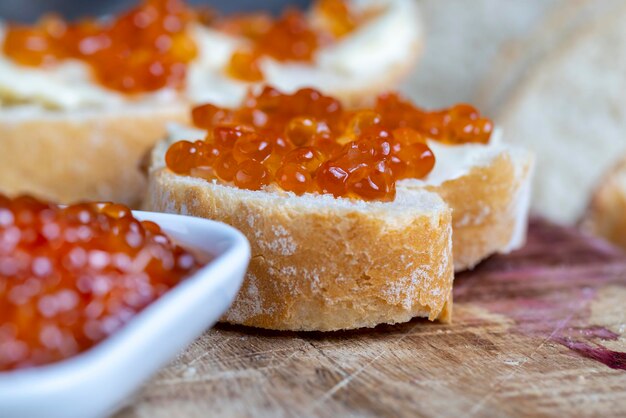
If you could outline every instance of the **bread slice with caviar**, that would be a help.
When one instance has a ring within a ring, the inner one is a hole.
[[[188,176],[177,175],[166,169],[155,169],[150,180],[148,205],[153,210],[174,213],[180,213],[222,221],[242,231],[250,241],[253,254],[243,286],[233,305],[222,319],[226,322],[270,329],[320,331],[373,327],[379,324],[406,322],[415,316],[449,321],[452,307],[453,262],[452,258],[450,209],[436,194],[425,191],[398,193],[393,203],[369,202],[309,194],[298,196],[280,191],[252,191]]]
[[[253,258],[244,289],[225,320],[229,322],[278,329],[335,329],[374,325],[378,322],[397,322],[419,314],[432,318],[440,317],[448,288],[440,278],[443,271],[469,268],[494,252],[507,252],[523,244],[526,232],[531,155],[491,140],[492,124],[468,104],[432,113],[419,109],[394,94],[380,96],[372,109],[345,110],[337,100],[307,88],[290,95],[268,88],[249,97],[243,107],[234,110],[204,104],[192,112],[195,128],[171,126],[170,136],[153,151],[146,207],[151,210],[180,213],[220,220],[241,229],[253,245]],[[418,310],[409,301],[430,306],[422,287],[437,283],[427,291],[438,301],[436,311]],[[441,256],[445,239],[453,239],[454,257],[446,261]],[[327,325],[339,313],[348,321],[345,325]],[[452,211],[451,224],[443,224]],[[415,272],[407,277],[406,267]]]
[[[601,178],[593,194],[592,199],[581,224],[583,229],[595,235],[600,236],[621,247],[626,249],[626,158],[620,162]]]
[[[166,134],[166,122],[187,122],[191,103],[206,101],[227,105],[239,105],[250,86],[270,81],[287,90],[296,89],[306,83],[355,103],[394,85],[413,66],[422,42],[416,2],[384,0],[320,0],[307,13],[291,11],[276,19],[258,15],[210,19],[186,6],[182,0],[144,0],[135,9],[111,19],[70,24],[54,17],[46,17],[31,27],[0,23],[0,179],[0,191],[10,194],[25,193],[60,202],[83,200],[111,200],[133,205],[138,204],[146,184],[139,168],[143,155]]]

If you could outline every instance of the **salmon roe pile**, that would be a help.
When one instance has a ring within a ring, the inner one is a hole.
[[[0,371],[46,364],[64,359],[86,350],[116,331],[142,309],[200,266],[191,254],[173,244],[154,222],[136,220],[128,208],[115,204],[79,204],[62,208],[27,197],[19,197],[12,200],[0,195]]]
[[[197,49],[193,39],[187,30],[188,24],[196,19],[195,15],[185,4],[183,0],[144,0],[139,6],[112,20],[86,20],[75,23],[69,23],[56,16],[46,16],[33,26],[9,25],[3,45],[4,54],[19,64],[31,66],[41,66],[72,58],[81,60],[88,64],[96,80],[105,87],[128,94],[154,91],[166,87],[179,88],[184,85],[188,63],[197,55]]]
[[[344,109],[339,101],[312,89],[302,89],[293,94],[283,94],[269,86],[257,95],[250,95],[240,109],[227,109],[208,104],[193,108],[192,115],[194,125],[208,131],[206,138],[194,142],[180,141],[171,145],[165,157],[167,167],[175,173],[200,177],[209,180],[217,179],[244,189],[257,190],[271,184],[298,195],[306,193],[329,193],[336,197],[347,197],[367,200],[390,201],[395,198],[396,181],[408,178],[425,178],[434,167],[435,157],[427,143],[427,138],[447,144],[488,143],[492,129],[492,122],[482,117],[473,106],[460,104],[444,110],[430,112],[416,107],[396,94],[381,95],[373,108],[353,111]]]
[[[230,60],[227,69],[229,75],[240,80],[253,82],[263,80],[263,74],[259,65],[260,57],[267,56],[282,62],[289,61],[312,61],[315,53],[320,46],[347,34],[357,26],[359,18],[352,13],[344,0],[319,0],[314,7],[314,11],[321,19],[323,26],[314,26],[301,11],[294,9],[288,9],[279,19],[272,19],[269,15],[261,14],[253,14],[230,18],[218,25],[228,32],[244,36],[249,39],[250,43],[248,47],[235,51]]]

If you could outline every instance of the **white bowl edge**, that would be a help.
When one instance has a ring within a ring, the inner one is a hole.
[[[139,219],[151,220],[159,224],[166,233],[186,248],[212,254],[215,258],[196,273],[173,288],[138,314],[113,335],[81,354],[61,362],[29,369],[0,373],[0,416],[13,417],[61,416],[68,417],[102,416],[113,411],[148,378],[208,328],[213,325],[232,303],[241,285],[250,257],[250,247],[245,237],[238,231],[224,224],[204,219],[177,215],[136,211],[134,215]]]

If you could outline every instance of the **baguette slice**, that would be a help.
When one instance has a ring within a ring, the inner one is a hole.
[[[275,285],[294,286],[290,276],[298,274],[308,289],[318,288],[311,280],[324,283],[334,277],[344,277],[349,270],[352,277],[368,277],[367,281],[350,280],[353,291],[362,292],[373,277],[383,278],[385,269],[391,273],[392,282],[398,272],[402,272],[407,257],[398,246],[429,256],[418,263],[410,262],[409,267],[417,266],[431,276],[436,262],[444,268],[442,257],[432,257],[433,248],[441,248],[441,229],[424,222],[424,201],[434,194],[443,197],[453,211],[454,239],[454,260],[447,261],[457,270],[469,268],[494,252],[507,252],[523,244],[526,230],[530,180],[533,159],[529,153],[500,143],[497,139],[490,145],[445,146],[434,142],[430,144],[438,160],[434,170],[426,180],[404,180],[398,183],[396,200],[391,203],[367,202],[333,198],[327,195],[307,194],[301,197],[275,189],[253,192],[173,173],[165,167],[164,156],[170,144],[179,140],[205,137],[205,131],[172,126],[170,136],[153,151],[150,173],[150,185],[146,205],[149,210],[183,213],[224,221],[242,230],[251,240],[254,254],[248,281],[249,292],[243,292],[226,320],[255,326],[288,329],[332,329],[330,325],[306,322],[300,314],[291,325],[267,322],[246,322],[247,314],[240,318],[242,307],[270,305],[275,311],[284,312],[273,301],[284,289]],[[372,232],[371,224],[394,224],[398,218],[406,219],[405,225],[419,225],[420,232],[408,226]],[[337,329],[369,325],[344,312],[352,325],[332,325]],[[382,307],[369,301],[367,305],[376,306],[375,311],[367,315],[361,310],[354,315],[360,318],[376,314]],[[434,319],[448,311],[418,311]],[[327,268],[323,258],[328,258],[333,266],[330,277],[324,275]],[[364,259],[373,263],[365,273],[358,269]],[[397,320],[374,316],[370,324]],[[295,255],[283,253],[286,247],[304,251]],[[293,258],[277,261],[275,251]],[[306,292],[307,299],[297,306],[306,306],[306,301],[319,295]],[[376,265],[382,268],[375,277],[368,271]],[[263,321],[277,321],[276,316],[263,314]],[[403,314],[418,315],[412,307]],[[363,208],[363,213],[353,214],[358,208]],[[308,315],[314,310],[307,308],[304,315]],[[437,217],[440,227],[442,218],[440,213]],[[296,273],[303,265],[306,271]],[[328,324],[331,317],[321,320]],[[428,237],[433,242],[420,241]],[[259,297],[259,285],[264,289]]]
[[[533,74],[533,68],[563,50],[573,37],[597,18],[619,9],[622,0],[559,0],[545,13],[539,13],[534,23],[540,23],[529,27],[517,38],[509,42],[502,47],[483,73],[475,99],[476,103],[488,114],[497,114],[500,108],[512,95],[516,94],[518,88],[524,86],[526,78]],[[538,9],[537,5],[533,5],[534,9]]]
[[[290,93],[304,87],[313,87],[323,93],[337,97],[347,106],[357,106],[368,102],[372,97],[397,85],[411,72],[423,49],[423,32],[418,3],[413,0],[347,0],[349,8],[374,16],[338,41],[319,49],[312,63],[282,62],[266,57],[261,60],[260,67],[264,75],[264,80],[261,85],[271,85],[284,92]],[[228,51],[222,58],[213,60],[202,68],[201,72],[193,71],[190,76],[194,86],[188,90],[188,96],[196,103],[208,102],[224,107],[237,107],[245,97],[251,84],[237,81],[227,76],[224,69],[235,47],[245,44],[245,40],[229,37],[224,42]],[[316,25],[320,18],[314,11],[308,14],[312,24]],[[210,53],[212,40],[207,39],[207,48]]]
[[[601,180],[593,195],[591,202],[581,223],[581,228],[595,235],[603,237],[626,250],[626,159],[624,159],[612,169]]]
[[[626,8],[622,2],[619,7],[600,17],[584,30],[580,30],[559,52],[551,55],[535,67],[501,108],[496,120],[507,133],[510,142],[522,145],[537,153],[537,173],[533,191],[533,208],[537,213],[561,224],[572,224],[578,221],[584,213],[593,189],[603,175],[626,151],[624,136],[626,129],[626,109],[623,105],[623,92],[626,87],[626,52],[626,26],[622,25],[626,17]]]
[[[408,188],[421,188],[438,193],[453,210],[453,246],[455,272],[470,269],[489,256],[496,253],[506,253],[519,248],[525,243],[527,229],[534,156],[526,150],[500,142],[497,134],[490,145],[479,145],[447,146],[433,142],[429,144],[437,159],[434,170],[424,181],[414,180],[403,180],[398,185],[399,189]]]
[[[524,245],[527,231],[531,192],[532,175],[534,170],[534,155],[525,149],[504,143],[501,139],[501,131],[496,130],[489,144],[444,145],[436,141],[429,141],[429,145],[435,155],[436,163],[432,172],[423,180],[412,179],[402,180],[397,183],[398,192],[425,190],[439,194],[452,210],[454,270],[458,272],[473,268],[481,261],[496,253],[508,253]],[[166,143],[170,144],[179,140],[195,140],[206,136],[206,131],[171,125]],[[162,146],[153,151],[152,167],[165,167],[164,156],[167,149]]]
[[[250,191],[186,176],[176,175],[164,167],[163,159],[168,143],[164,142],[155,149],[150,177],[149,194],[146,204],[150,210],[184,214],[222,221],[241,230],[251,242],[252,258],[244,284],[234,304],[221,320],[229,323],[281,330],[327,331],[375,326],[379,324],[405,322],[414,317],[449,320],[451,316],[453,271],[450,209],[436,194],[423,190],[400,190],[394,202],[388,203],[357,201],[310,194],[299,196],[280,191]]]
[[[110,200],[137,207],[144,194],[145,182],[138,169],[143,155],[166,134],[165,126],[168,121],[187,123],[191,102],[208,101],[223,105],[238,105],[251,85],[229,78],[224,71],[233,51],[246,41],[211,29],[196,27],[193,32],[201,53],[198,59],[190,65],[186,90],[181,92],[165,90],[132,99],[101,87],[92,81],[88,70],[79,62],[68,62],[55,69],[22,68],[0,54],[0,191],[9,194],[28,193],[50,200],[65,203],[80,200]],[[266,58],[262,64],[267,80],[287,91],[296,89],[306,84],[340,97],[348,103],[358,103],[383,90],[389,89],[412,68],[421,48],[421,31],[416,3],[408,0],[353,0],[350,5],[361,9],[376,8],[380,13],[335,44],[321,49],[312,64],[280,63]],[[4,30],[0,23],[0,39]]]

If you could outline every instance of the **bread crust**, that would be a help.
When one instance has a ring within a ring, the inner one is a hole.
[[[28,115],[13,114],[5,111],[0,117],[0,192],[11,195],[26,193],[45,199],[62,203],[69,203],[82,200],[99,200],[120,202],[132,206],[138,206],[145,192],[146,180],[140,169],[141,160],[151,147],[165,135],[167,123],[173,121],[184,123],[189,119],[189,105],[179,104],[170,106],[102,112],[96,111],[71,113],[50,111]]]
[[[437,195],[424,191],[417,191],[417,201],[426,200],[431,205],[428,210],[408,206],[390,213],[386,203],[351,202],[345,199],[335,199],[330,196],[300,197],[284,192],[247,191],[190,177],[176,175],[165,168],[157,168],[151,172],[147,205],[152,210],[185,214],[223,221],[241,230],[251,242],[252,258],[245,282],[234,304],[221,320],[226,322],[270,329],[320,331],[372,327],[378,324],[405,322],[416,316],[424,316],[433,319],[449,320],[451,316],[453,271],[451,248],[451,212]],[[309,205],[309,202],[324,200],[324,204]]]
[[[422,185],[411,181],[400,183],[399,188],[424,188],[440,195],[452,209],[454,267],[456,272],[471,269],[484,259],[496,253],[507,253],[524,245],[526,235],[531,177],[534,159],[532,154],[515,148],[504,148],[487,163],[474,166],[465,174],[437,185]]]
[[[626,249],[626,159],[624,159],[614,167],[602,178],[594,192],[589,206],[584,216],[581,221],[581,228],[586,231],[596,236],[600,236],[621,247]]]

